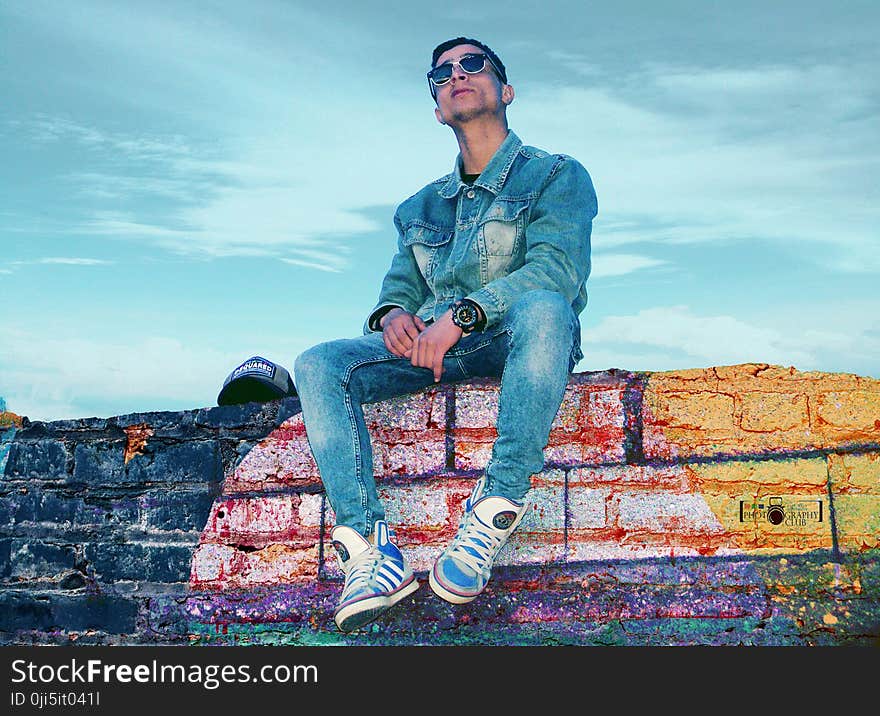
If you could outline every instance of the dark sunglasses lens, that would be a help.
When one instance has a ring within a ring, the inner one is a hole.
[[[451,78],[453,70],[451,63],[445,63],[433,69],[430,74],[432,81],[436,84],[442,84],[446,82]]]
[[[481,71],[485,65],[485,57],[481,55],[474,55],[463,58],[460,62],[461,66],[464,71],[468,73],[476,73]]]

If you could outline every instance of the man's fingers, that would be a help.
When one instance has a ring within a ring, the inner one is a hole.
[[[410,361],[413,366],[420,366],[420,346],[421,342],[418,336],[412,343]]]
[[[419,331],[422,331],[426,329],[426,325],[424,321],[419,317],[417,316],[413,316],[414,320]]]
[[[394,326],[390,326],[385,333],[388,337],[389,348],[395,355],[402,356],[408,348],[409,339],[405,335],[402,340],[399,330],[396,330]]]
[[[435,382],[439,382],[442,376],[443,368],[443,363],[444,355],[437,351],[432,366],[434,375]]]
[[[414,339],[420,334],[420,330],[415,321],[409,319],[407,315],[406,320],[402,321],[401,320],[403,331],[410,339]]]

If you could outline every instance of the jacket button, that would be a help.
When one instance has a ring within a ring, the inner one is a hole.
[[[473,199],[475,195],[475,193],[472,189],[468,191],[466,195],[468,199]]]

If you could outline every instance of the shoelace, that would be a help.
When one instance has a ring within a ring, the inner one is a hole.
[[[456,536],[448,554],[452,557],[466,564],[479,574],[483,571],[487,563],[491,563],[502,541],[502,537],[495,534],[479,522],[472,510],[467,512],[467,500],[465,506],[465,511]],[[469,550],[476,551],[476,555]]]
[[[344,592],[347,594],[354,591],[362,586],[369,587],[371,582],[371,578],[377,568],[381,563],[384,555],[374,547],[370,547],[359,555],[354,558],[346,577]]]

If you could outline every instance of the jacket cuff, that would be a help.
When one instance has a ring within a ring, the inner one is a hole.
[[[406,309],[398,304],[389,303],[378,306],[369,316],[365,324],[366,332],[380,332],[382,329],[379,322],[384,315],[394,308]]]
[[[464,297],[478,304],[485,318],[485,323],[480,331],[483,332],[494,324],[498,323],[506,312],[506,308],[502,301],[492,289],[485,287]]]

